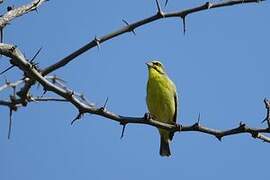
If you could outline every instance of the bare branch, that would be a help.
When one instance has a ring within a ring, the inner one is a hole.
[[[58,102],[69,102],[65,99],[60,98],[46,97],[30,97],[29,99],[30,103],[31,101],[34,102],[47,102],[51,101]]]
[[[8,101],[0,100],[0,104],[1,106],[5,106],[9,107],[13,104],[12,103]]]
[[[21,84],[24,83],[24,80],[19,80],[13,83],[6,81],[6,83],[4,85],[0,86],[0,92],[8,88],[12,88]]]
[[[116,37],[125,33],[131,32],[137,28],[144,25],[163,18],[179,17],[183,18],[187,16],[189,14],[209,9],[230,6],[240,4],[253,3],[257,3],[260,1],[256,0],[237,0],[225,1],[214,3],[206,3],[203,5],[197,7],[175,12],[167,13],[162,12],[160,8],[158,1],[156,0],[156,2],[158,7],[158,11],[159,12],[154,15],[144,19],[138,21],[128,25],[116,31],[110,33],[99,38],[94,38],[94,40],[93,40],[69,55],[50,66],[44,69],[42,72],[43,75],[46,75],[64,66],[77,57],[92,48],[96,46],[98,46],[102,43]],[[262,1],[266,1],[264,0],[259,0]],[[162,13],[160,14],[161,11]]]
[[[36,69],[28,62],[18,48],[11,45],[0,43],[0,53],[13,59],[16,62],[12,62],[15,64],[31,78],[37,80],[46,90],[51,91],[57,94],[66,100],[74,105],[78,110],[79,114],[72,122],[72,123],[78,119],[80,119],[82,114],[88,113],[98,115],[106,118],[112,120],[116,121],[123,125],[132,124],[141,124],[148,125],[168,130],[172,132],[178,132],[195,131],[200,132],[214,136],[220,140],[224,137],[244,133],[249,133],[253,138],[257,138],[262,140],[266,142],[270,142],[270,138],[261,133],[270,133],[270,127],[262,128],[251,128],[241,122],[238,127],[222,131],[206,127],[199,124],[199,121],[194,124],[189,126],[185,126],[174,124],[167,124],[160,122],[156,121],[152,118],[138,117],[130,117],[118,115],[114,113],[107,110],[105,106],[99,108],[95,106],[89,106],[81,101],[75,96],[73,92],[67,91],[67,90],[57,86],[53,83],[48,80]],[[266,108],[268,113],[270,108],[267,104]],[[266,99],[265,102],[269,102]]]
[[[17,8],[12,9],[7,12],[1,17],[0,18],[0,29],[2,29],[11,21],[15,18],[23,15],[27,13],[37,9],[42,3],[46,1],[47,0],[35,0],[30,3],[26,5],[21,6]]]

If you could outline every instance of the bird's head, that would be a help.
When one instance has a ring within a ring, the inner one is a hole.
[[[149,71],[153,70],[161,74],[165,74],[165,69],[161,62],[157,61],[150,61],[152,62],[147,62],[146,64],[149,70]]]

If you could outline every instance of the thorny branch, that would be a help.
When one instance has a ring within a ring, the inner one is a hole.
[[[141,124],[150,125],[158,128],[162,128],[170,131],[175,132],[196,131],[215,136],[217,139],[221,140],[223,137],[243,133],[249,133],[253,138],[257,138],[270,143],[270,138],[261,133],[270,133],[270,127],[262,128],[249,128],[246,124],[240,123],[238,127],[223,131],[210,128],[200,125],[198,121],[195,124],[188,126],[167,124],[156,121],[153,119],[142,117],[132,117],[122,116],[109,111],[106,109],[105,104],[103,107],[99,108],[94,105],[89,105],[83,102],[71,92],[66,89],[56,85],[48,80],[36,69],[26,59],[19,49],[11,45],[0,43],[0,53],[11,58],[11,59],[16,62],[12,62],[23,71],[27,72],[27,76],[36,80],[47,90],[55,93],[67,101],[71,103],[78,109],[79,113],[74,120],[75,121],[79,119],[83,114],[88,113],[98,115],[118,122],[122,125],[126,126],[128,124]],[[267,120],[269,117],[270,101],[265,99],[264,101],[266,105],[267,113]]]
[[[197,7],[192,8],[180,11],[167,13],[163,12],[158,2],[158,0],[156,0],[157,8],[158,9],[157,13],[152,16],[135,22],[130,24],[126,23],[125,22],[126,26],[123,27],[118,30],[105,35],[100,37],[96,37],[91,41],[85,45],[64,58],[44,69],[42,72],[43,75],[46,75],[64,66],[73,60],[80,55],[92,48],[98,46],[104,42],[123,34],[126,33],[135,31],[135,29],[142,26],[161,19],[175,17],[184,19],[190,14],[205,10],[217,8],[229,6],[240,4],[251,3],[257,3],[266,0],[241,0],[223,1],[215,3],[210,3],[208,2],[204,4]]]
[[[54,64],[43,69],[39,69],[25,58],[23,54],[16,46],[0,43],[0,54],[4,55],[12,59],[9,61],[24,73],[25,78],[14,83],[7,82],[4,86],[0,87],[0,91],[1,91],[9,87],[14,88],[20,84],[24,84],[22,89],[11,97],[9,101],[0,100],[0,105],[8,106],[10,109],[10,124],[9,129],[11,129],[11,120],[12,112],[16,110],[20,105],[27,106],[26,102],[51,101],[59,101],[68,102],[74,105],[78,109],[79,113],[74,120],[80,119],[83,114],[88,113],[98,115],[120,123],[124,128],[128,124],[143,124],[165,129],[174,132],[196,131],[211,135],[220,140],[224,137],[227,136],[243,133],[248,133],[253,137],[270,143],[270,138],[262,133],[270,133],[270,101],[266,99],[264,100],[267,113],[265,120],[269,125],[265,128],[251,128],[241,122],[237,127],[223,131],[205,127],[197,122],[189,126],[167,124],[159,122],[145,116],[141,117],[132,117],[122,116],[109,111],[105,107],[98,107],[93,104],[88,102],[84,97],[66,87],[60,82],[51,81],[44,76],[64,66],[86,51],[94,47],[98,46],[102,43],[115,37],[128,32],[133,32],[135,35],[135,29],[144,25],[160,19],[175,17],[182,18],[184,25],[184,33],[186,29],[185,24],[187,15],[197,12],[210,9],[247,3],[256,3],[265,0],[235,0],[212,3],[208,2],[200,6],[176,12],[167,13],[162,11],[158,1],[156,1],[158,12],[152,16],[130,24],[124,20],[125,26],[122,28],[116,31],[100,37],[96,37],[91,41],[79,49]],[[15,9],[11,9],[0,18],[0,28],[4,28],[11,20],[35,9],[46,0],[36,0],[29,4]],[[32,85],[34,85],[36,81],[41,84],[45,91],[51,91],[62,98],[36,97],[29,95],[29,91]],[[18,96],[21,98],[16,98]]]
[[[26,99],[22,99],[16,96],[16,89],[21,85],[28,81],[30,79],[26,77],[27,78],[24,78],[15,82],[10,82],[6,80],[5,82],[6,83],[1,86],[0,87],[0,93],[5,90],[7,89],[11,89],[13,90],[13,94],[14,95],[10,96],[10,100],[0,100],[0,106],[6,106],[15,110],[19,107],[24,106],[26,106],[25,101],[30,102],[52,101],[67,101],[63,99],[51,98],[53,97],[48,98],[42,97],[35,97],[31,95],[28,92]],[[53,83],[61,86],[64,88],[65,88],[63,84],[61,82],[62,80],[56,76],[55,75],[53,76],[47,76],[43,77],[45,78]],[[78,93],[74,94],[78,96],[78,97],[82,97],[83,95]]]
[[[34,1],[26,5],[21,6],[17,8],[15,8],[8,10],[5,14],[0,17],[0,28],[2,29],[8,24],[15,18],[23,15],[29,12],[36,10],[36,9],[44,2],[48,0],[34,0]]]

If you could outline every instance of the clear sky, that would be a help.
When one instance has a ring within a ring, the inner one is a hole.
[[[180,115],[177,121],[187,126],[195,122],[201,112],[201,123],[211,128],[224,129],[235,127],[242,121],[253,127],[264,127],[261,123],[265,115],[263,99],[270,96],[269,69],[270,16],[269,2],[262,3],[236,6],[200,12],[187,17],[187,33],[183,36],[181,20],[177,18],[162,20],[144,26],[136,30],[136,37],[131,33],[123,35],[101,45],[101,49],[93,48],[63,68],[53,73],[67,81],[67,86],[78,92],[83,92],[89,100],[100,106],[109,98],[107,108],[117,114],[132,116],[142,116],[147,110],[145,102],[147,74],[146,61],[157,59],[163,62],[171,79],[175,82],[180,98]],[[270,145],[254,139],[246,134],[225,137],[222,142],[211,136],[197,132],[176,134],[171,145],[172,154],[170,158],[159,157],[159,133],[154,127],[138,125],[127,125],[124,139],[120,140],[121,126],[115,122],[93,115],[86,115],[72,127],[70,121],[77,115],[77,110],[69,103],[32,103],[14,114],[11,140],[7,140],[8,120],[8,108],[0,107],[0,180],[96,179],[153,179],[157,180],[176,179],[262,179],[269,176],[269,159]],[[33,12],[14,21],[5,30],[5,43],[16,44],[30,59],[40,47],[44,47],[37,60],[42,68],[57,61],[83,45],[93,38],[116,30],[124,26],[122,19],[132,22],[153,15],[156,11],[155,0],[125,0],[113,1],[97,0],[85,1],[81,0],[63,1],[50,1],[42,5],[37,14]],[[194,1],[170,0],[164,11],[174,11],[202,4],[206,1]],[[22,73],[15,68],[0,78],[3,85],[5,77],[11,81],[20,78]],[[1,5],[2,13],[8,5],[23,4],[30,1],[19,1],[11,0]],[[0,64],[1,71],[8,66],[8,61],[2,57]],[[0,99],[8,99],[8,92],[0,93]],[[43,91],[34,87],[33,94],[40,95]]]

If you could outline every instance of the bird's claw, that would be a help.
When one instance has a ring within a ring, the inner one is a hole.
[[[148,112],[144,114],[144,120],[148,121],[152,119],[154,117]]]
[[[177,130],[178,128],[180,132],[182,128],[182,125],[181,124],[177,124],[177,122],[175,125]]]

